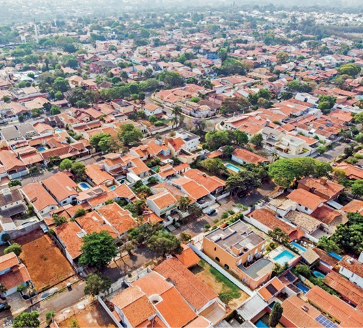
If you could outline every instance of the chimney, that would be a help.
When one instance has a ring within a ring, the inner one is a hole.
[[[328,177],[322,177],[320,178],[320,182],[322,185],[326,185],[328,179],[326,178]]]

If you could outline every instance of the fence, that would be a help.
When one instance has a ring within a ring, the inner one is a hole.
[[[229,280],[232,282],[238,287],[250,296],[254,295],[256,293],[252,291],[246,286],[217,264],[205,254],[201,251],[197,249],[194,245],[190,244],[188,246],[200,257],[204,260],[223,275]]]

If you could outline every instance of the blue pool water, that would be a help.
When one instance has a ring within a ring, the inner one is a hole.
[[[60,133],[64,131],[63,129],[57,128],[56,127],[55,132]]]
[[[261,319],[257,321],[254,325],[259,328],[268,328],[268,327]]]
[[[283,265],[287,262],[288,263],[296,256],[287,250],[285,250],[279,254],[275,257],[273,259],[278,263],[281,265]]]
[[[313,271],[313,275],[318,278],[323,278],[326,276],[324,274],[318,271]]]
[[[43,146],[39,147],[36,149],[40,152],[44,152],[43,151],[47,150],[47,148]]]
[[[307,286],[300,282],[299,281],[296,285],[304,294],[308,292],[308,291],[311,289],[307,287]]]
[[[226,167],[231,170],[237,173],[241,171],[241,169],[236,166],[232,164],[228,163],[229,164],[225,164]]]
[[[83,182],[82,182],[78,185],[84,190],[90,189],[90,187],[87,183]]]
[[[307,251],[306,250],[306,248],[305,248],[299,244],[295,242],[291,242],[290,244],[298,249],[303,252]]]
[[[328,254],[338,260],[341,260],[343,257],[338,254],[334,252],[327,252]]]
[[[115,185],[113,185],[108,188],[111,190],[117,189],[115,188],[118,186]]]

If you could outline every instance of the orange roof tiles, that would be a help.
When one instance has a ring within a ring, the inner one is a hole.
[[[200,259],[190,247],[183,245],[183,250],[181,254],[177,254],[176,256],[180,262],[181,262],[188,268],[189,268],[199,263]]]
[[[199,310],[206,304],[210,301],[218,297],[217,294],[194,275],[188,270],[186,266],[181,263],[178,259],[174,258],[170,258],[157,265],[154,270],[159,273],[164,277],[171,280],[176,288],[179,292],[195,309]]]
[[[328,206],[324,205],[320,207],[319,207],[314,211],[311,214],[311,216],[328,225],[329,225],[338,217],[342,215],[339,211],[335,210]]]
[[[310,192],[300,188],[292,191],[287,197],[288,198],[296,202],[301,205],[306,207],[311,210],[315,210],[320,204],[325,202],[326,200]]]
[[[197,317],[192,309],[179,293],[177,288],[171,288],[166,291],[160,295],[163,300],[155,305],[158,310],[164,319],[166,320],[170,327],[182,327]]]
[[[342,207],[344,208],[340,209],[348,213],[350,212],[357,213],[361,213],[359,214],[363,215],[363,201],[361,200],[355,199],[353,200],[344,206]]]
[[[55,232],[63,243],[67,251],[73,259],[74,259],[81,255],[81,248],[83,243],[82,240],[83,232],[76,223],[71,221],[72,222],[67,222],[59,226],[54,228]]]
[[[105,223],[103,218],[96,212],[95,211],[91,211],[82,216],[76,218],[77,223],[81,226],[83,230],[84,230],[89,234],[95,232],[107,231],[111,236],[115,238],[118,234],[109,224]]]
[[[22,189],[22,190],[26,196],[30,201],[35,208],[36,210],[40,211],[44,209],[48,206],[56,206],[58,205],[56,201],[47,191],[40,183],[32,183],[25,185]]]
[[[149,297],[155,294],[160,295],[166,291],[174,287],[173,286],[173,285],[168,282],[165,278],[158,273],[154,271],[151,271],[151,272],[132,283],[132,286],[137,286]]]
[[[98,211],[114,228],[120,235],[128,231],[137,225],[136,221],[134,220],[129,211],[122,209],[117,203],[113,203],[104,206],[98,209]]]
[[[352,307],[343,301],[325,291],[321,287],[315,286],[305,294],[309,301],[309,302],[323,311],[329,313],[333,317],[340,321],[339,326],[344,328],[353,327],[363,327],[363,318],[362,314]]]
[[[1,282],[5,287],[8,290],[18,286],[26,282],[31,280],[29,273],[24,264],[20,264],[15,267],[13,267],[11,271],[4,274],[0,276],[0,280]]]
[[[276,277],[275,277],[266,284],[266,286],[262,287],[258,292],[265,300],[266,302],[279,292],[285,287],[283,283]],[[272,294],[268,288],[271,284],[276,290],[275,294]]]
[[[337,165],[336,166],[335,168],[343,170],[346,174],[348,178],[352,179],[363,180],[363,169],[361,169],[350,164],[346,163],[341,163]]]
[[[238,148],[233,151],[232,155],[237,157],[248,163],[257,165],[257,164],[265,162],[269,162],[267,161],[269,160],[257,154],[251,152],[245,149]]]
[[[108,173],[102,170],[100,166],[96,164],[91,164],[86,166],[86,173],[90,178],[96,185],[99,185],[107,181],[113,180],[113,177]]]
[[[0,256],[0,272],[10,268],[19,264],[19,261],[17,257],[14,252],[13,252]]]
[[[307,189],[314,190],[311,192],[317,192],[322,195],[327,199],[331,199],[333,197],[337,194],[344,190],[344,186],[329,180],[326,178],[321,178],[319,179],[311,177],[307,177],[302,179],[299,181],[299,188],[304,187]]]
[[[78,193],[74,188],[77,186],[75,182],[69,178],[69,176],[64,172],[58,172],[52,176],[42,181],[43,185],[55,196],[58,201],[61,201],[71,196],[78,195]]]
[[[185,326],[185,328],[197,328],[195,327],[202,328],[206,328],[210,327],[210,322],[202,316],[198,316],[198,317]]]
[[[196,181],[197,183],[201,185],[209,191],[210,193],[221,187],[225,187],[225,182],[219,178],[215,176],[210,176],[197,169],[191,169],[186,171],[184,175],[192,180]]]
[[[152,201],[159,209],[163,209],[171,206],[175,204],[176,205],[177,204],[177,200],[171,193],[167,191],[163,191],[163,192],[158,193],[147,198],[147,199]]]

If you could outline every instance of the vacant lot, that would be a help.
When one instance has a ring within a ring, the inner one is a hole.
[[[234,309],[238,307],[241,303],[249,297],[249,296],[229,280],[203,260],[201,260],[197,266],[190,270],[202,281],[217,293],[222,301],[227,304]]]
[[[35,287],[38,292],[49,287],[53,286],[74,274],[74,271],[69,263],[58,248],[47,235],[45,235],[41,232],[36,231],[17,239],[16,242],[22,245],[22,252],[20,255],[20,259],[25,263]]]
[[[59,323],[59,327],[117,327],[112,320],[106,312],[99,303],[95,303],[88,306],[88,307],[69,318]]]

